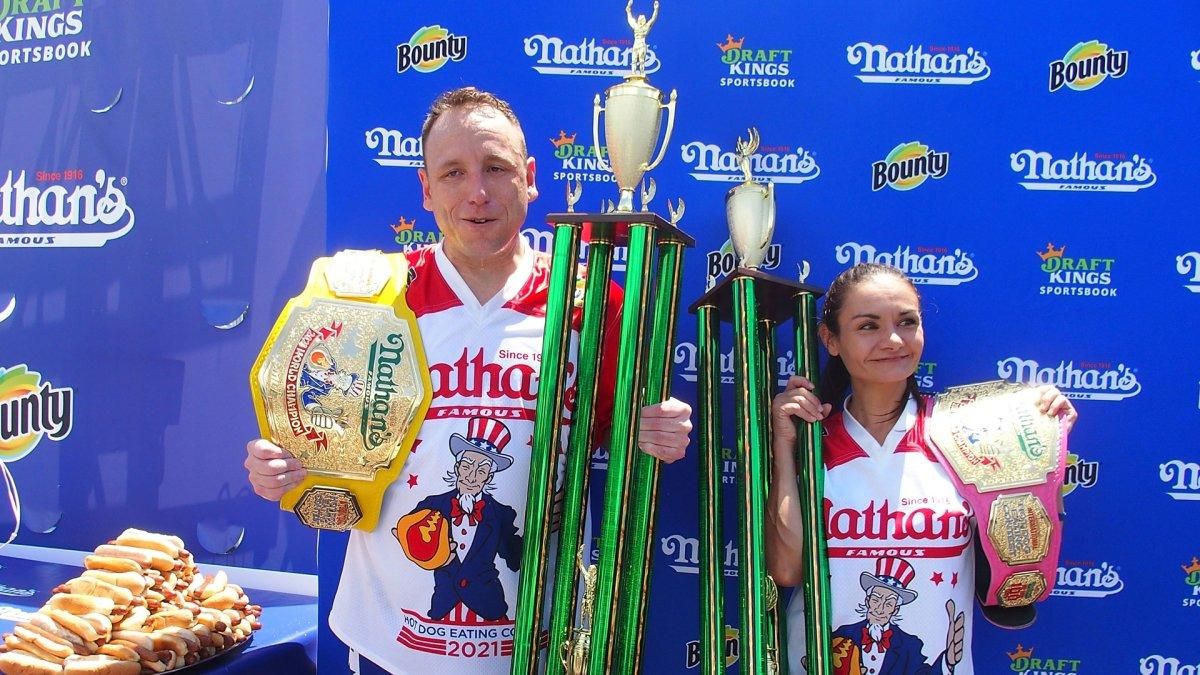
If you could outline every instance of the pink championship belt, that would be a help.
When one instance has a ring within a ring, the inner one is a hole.
[[[943,463],[963,498],[970,503],[978,520],[979,550],[986,559],[986,569],[976,562],[986,583],[986,595],[982,583],[976,588],[987,615],[990,608],[1028,608],[1027,619],[1015,619],[1026,624],[1033,620],[1032,603],[1048,596],[1053,587],[1062,539],[1062,523],[1057,514],[1067,455],[1066,438],[1059,419],[1041,413],[1037,405],[1038,393],[1031,387],[999,381],[994,381],[951,388],[937,398],[936,410],[931,420],[930,435]]]

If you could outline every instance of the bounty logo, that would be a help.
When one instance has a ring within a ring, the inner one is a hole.
[[[408,42],[397,45],[396,74],[403,73],[410,69],[420,73],[431,73],[443,67],[448,61],[461,62],[467,56],[467,37],[453,34],[439,25],[421,27],[411,37]]]
[[[1134,192],[1154,186],[1157,179],[1150,160],[1137,154],[1094,152],[1096,153],[1077,152],[1068,159],[1056,159],[1050,152],[1023,149],[1010,155],[1010,165],[1012,170],[1022,175],[1020,185],[1028,190],[1051,191]]]
[[[1175,459],[1159,465],[1159,479],[1170,487],[1166,493],[1175,500],[1192,501],[1200,501],[1200,463],[1190,462]]]
[[[1200,663],[1186,664],[1175,657],[1153,654],[1139,660],[1139,675],[1194,675],[1200,672]]]
[[[698,346],[694,343],[684,341],[676,345],[673,358],[678,375],[686,381],[695,383],[698,378]],[[776,378],[779,386],[785,385],[790,375],[796,371],[795,357],[793,349],[787,349],[776,355]],[[727,352],[718,355],[722,384],[732,384],[734,380],[734,355],[733,346]]]
[[[756,179],[787,184],[797,184],[814,179],[821,174],[812,152],[798,146],[794,149],[786,145],[773,146],[760,146],[759,151],[750,157],[751,170]],[[681,146],[681,159],[692,164],[691,176],[698,181],[726,182],[742,182],[744,178],[735,152],[722,150],[719,145],[698,141],[692,141]]]
[[[1075,91],[1082,91],[1094,88],[1110,76],[1119,78],[1126,74],[1129,52],[1115,50],[1096,40],[1080,42],[1070,49],[1062,59],[1051,62],[1049,66],[1049,92],[1055,92],[1064,86]]]
[[[1072,493],[1079,487],[1086,489],[1093,488],[1098,480],[1099,462],[1095,461],[1087,461],[1073,453],[1068,453],[1064,476],[1064,482],[1060,492],[1064,497]]]
[[[401,131],[379,127],[375,127],[365,132],[365,142],[368,149],[377,150],[377,154],[373,161],[382,166],[412,168],[420,168],[424,166],[423,159],[423,146],[422,139],[418,136],[405,136]]]
[[[1057,567],[1055,587],[1049,595],[1061,597],[1100,598],[1117,594],[1125,587],[1117,567],[1103,561],[1097,563],[1090,561],[1064,561],[1064,566]]]
[[[699,575],[699,539],[675,534],[661,538],[661,550],[664,555],[670,558],[669,566],[680,574]],[[724,576],[737,578],[738,551],[731,539],[724,547]]]
[[[1080,360],[1078,367],[1074,361],[1062,361],[1056,366],[1042,367],[1037,361],[1013,356],[997,361],[997,376],[1003,379],[1009,379],[1019,383],[1034,385],[1050,384],[1056,386],[1069,399],[1114,401],[1121,400],[1138,395],[1142,389],[1135,370],[1119,362],[1115,367],[1108,361],[1093,362]]]
[[[404,251],[410,251],[420,247],[437,243],[441,238],[440,231],[427,231],[415,229],[416,219],[409,220],[401,216],[397,222],[390,224],[390,228],[394,234],[394,241],[401,246]]]
[[[728,625],[724,625],[724,661],[726,669],[737,662],[740,654],[739,630]],[[685,650],[685,668],[690,669],[697,668],[701,663],[701,644],[699,640],[694,640],[686,643]]]
[[[1177,264],[1177,272],[1187,278],[1187,282],[1184,283],[1184,287],[1195,293],[1200,293],[1200,252],[1193,251],[1182,254],[1176,258]]]
[[[607,162],[608,154],[607,148],[601,146],[599,155],[597,155],[595,145],[576,142],[578,131],[568,134],[561,129],[557,138],[549,139],[554,148],[554,157],[561,162],[561,169],[556,169],[552,176],[554,180],[590,182],[615,182],[615,176],[602,166]]]
[[[1010,660],[1010,669],[1021,675],[1065,675],[1079,673],[1081,660],[1077,659],[1053,658],[1039,658],[1034,655],[1034,649],[1018,644],[1014,652],[1005,652]]]
[[[1200,607],[1200,558],[1193,557],[1190,564],[1180,566],[1185,575],[1185,582],[1191,589],[1190,597],[1185,598],[1183,602],[1183,606],[1188,607]]]
[[[6,369],[0,369],[0,461],[11,462],[21,459],[32,451],[45,436],[56,442],[65,439],[73,429],[73,389],[56,387],[47,382],[42,383],[40,373],[29,370],[24,363]]]
[[[10,170],[0,188],[0,247],[99,247],[130,232],[135,222],[135,214],[121,188],[127,186],[127,178],[110,176],[102,169],[96,171],[90,183],[85,182],[84,172],[78,168],[55,172],[38,171],[28,180],[25,170],[16,175]]]
[[[907,245],[901,246],[892,251],[879,251],[874,245],[855,242],[846,242],[835,247],[835,256],[838,263],[853,265],[865,262],[885,264],[902,269],[914,284],[943,285],[954,286],[969,282],[978,277],[978,270],[973,261],[974,255],[958,248],[950,249],[944,246],[920,246],[914,247]]]
[[[731,240],[727,240],[719,250],[708,252],[706,258],[706,273],[707,279],[706,288],[710,288],[720,278],[729,274],[737,268],[737,256],[732,247]],[[768,249],[764,260],[758,269],[765,270],[775,269],[779,266],[781,255],[781,246],[777,244],[771,244]]]
[[[905,191],[917,188],[929,178],[940,179],[947,175],[950,156],[948,152],[936,152],[918,141],[898,144],[885,159],[872,163],[872,190],[877,191],[887,186],[899,191]]]
[[[717,48],[721,51],[720,61],[728,67],[728,75],[720,78],[719,84],[723,87],[755,87],[776,88],[795,87],[795,80],[787,77],[790,73],[791,49],[756,49],[745,46],[746,37],[734,40],[733,34],[728,34],[724,43],[716,43]]]
[[[631,73],[632,51],[632,40],[627,38],[619,39],[604,39],[586,38],[574,43],[568,43],[559,37],[537,34],[524,38],[524,54],[535,59],[534,70],[543,75],[567,75],[613,77],[623,77]],[[652,48],[647,47],[645,73],[650,74],[659,71],[661,63]]]
[[[964,49],[957,45],[910,46],[904,51],[891,51],[886,45],[877,45],[866,41],[847,46],[847,60],[852,65],[861,65],[857,78],[864,83],[877,84],[907,84],[968,85],[986,79],[990,74],[990,68],[983,53],[972,47]]]
[[[1054,295],[1116,297],[1118,290],[1113,284],[1112,273],[1115,259],[1095,257],[1089,258],[1075,258],[1065,256],[1066,245],[1055,248],[1053,243],[1047,243],[1047,250],[1035,252],[1041,260],[1040,270],[1047,274],[1047,284],[1040,287],[1040,295]]]
[[[0,3],[0,66],[62,61],[91,56],[92,40],[70,40],[84,31],[83,0],[6,0]]]

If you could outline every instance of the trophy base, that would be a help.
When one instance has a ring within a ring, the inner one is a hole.
[[[651,212],[630,212],[626,213],[612,212],[606,213],[564,212],[562,213],[551,213],[546,216],[547,222],[551,225],[577,224],[583,226],[585,231],[585,239],[590,226],[597,224],[611,224],[615,225],[613,234],[614,244],[619,246],[627,244],[630,226],[637,224],[647,224],[653,226],[657,231],[661,241],[672,241],[681,243],[687,247],[694,247],[695,239],[658,214]]]
[[[755,280],[755,287],[758,298],[758,311],[760,317],[779,323],[792,319],[796,306],[794,298],[798,295],[809,294],[818,299],[826,291],[821,287],[772,275],[754,268],[738,267],[688,308],[689,313],[696,314],[699,308],[705,306],[718,307],[721,321],[731,322],[733,309],[733,280],[748,277]]]

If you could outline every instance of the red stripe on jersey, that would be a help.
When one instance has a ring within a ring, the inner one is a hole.
[[[434,246],[426,246],[407,253],[407,258],[411,269],[410,276],[416,274],[406,291],[406,300],[409,306],[417,317],[459,306],[463,304],[448,284],[438,268]]]
[[[933,399],[926,396],[921,396],[918,401],[918,412],[914,425],[905,435],[897,446],[895,452],[921,452],[927,460],[937,463],[938,459],[933,453],[931,442],[927,442],[926,429],[926,421],[933,408]]]
[[[828,470],[856,459],[869,457],[868,453],[860,447],[845,428],[843,411],[839,410],[831,415],[823,424],[825,435],[825,441],[822,446],[825,468]]]

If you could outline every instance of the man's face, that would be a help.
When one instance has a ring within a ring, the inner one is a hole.
[[[528,204],[537,197],[534,159],[524,157],[524,140],[520,129],[496,110],[488,106],[448,109],[434,123],[424,144],[425,168],[419,171],[425,209],[432,213],[444,237],[444,251],[453,262],[483,265],[495,258],[514,255],[519,245],[519,232],[526,218]]]
[[[898,610],[900,602],[899,595],[894,591],[880,586],[876,586],[868,592],[866,600],[867,610],[867,619],[870,624],[883,625],[887,624]]]
[[[460,494],[478,495],[490,481],[493,471],[492,461],[480,452],[466,451],[460,457],[455,467],[457,479],[457,488]]]

